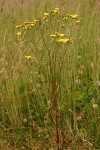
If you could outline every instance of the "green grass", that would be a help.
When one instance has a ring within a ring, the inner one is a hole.
[[[82,0],[71,2],[67,1],[57,2],[45,1],[37,1],[21,4],[20,2],[16,7],[16,3],[11,4],[11,3],[4,4],[0,22],[0,66],[0,143],[1,149],[7,149],[46,150],[65,150],[91,150],[100,148],[100,104],[100,55],[99,48],[100,50],[99,27],[99,15],[98,0],[92,1],[82,1]],[[60,38],[69,38],[69,42],[65,43],[58,43],[59,37],[55,32],[65,34],[65,36]],[[72,19],[68,14],[74,14],[79,15],[78,19],[81,23],[76,23],[76,19]],[[39,20],[34,27],[29,24],[35,19]],[[59,8],[59,13],[55,13],[51,12],[57,7]],[[43,19],[45,11],[49,13],[49,16],[47,16]],[[22,36],[17,36],[17,32],[21,32]],[[67,15],[67,21],[62,19]],[[50,34],[55,34],[56,37],[51,37]],[[19,28],[16,28],[17,25],[23,25]],[[70,38],[74,38],[72,42],[70,42]],[[25,56],[31,56],[28,60]],[[27,29],[22,28],[27,26]],[[10,8],[7,6],[13,6]],[[28,23],[24,22],[28,21]]]

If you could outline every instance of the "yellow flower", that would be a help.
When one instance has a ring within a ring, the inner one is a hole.
[[[48,22],[48,20],[47,16],[44,16],[43,19],[45,22]]]
[[[32,23],[32,24],[29,25],[32,26],[32,27],[36,25]]]
[[[67,19],[69,18],[65,16],[64,18],[63,16],[63,21],[69,20]]]
[[[28,24],[29,22],[30,21],[25,21],[24,24]]]
[[[22,36],[22,33],[21,32],[17,32],[17,36]]]
[[[44,13],[44,16],[49,16],[49,13]]]
[[[38,22],[40,20],[35,20],[37,19],[33,20],[33,22]]]
[[[59,13],[59,8],[55,8],[53,11],[54,14]]]
[[[21,25],[16,25],[16,29],[21,28],[23,26]]]
[[[47,16],[46,18],[44,15],[43,20],[47,19]]]
[[[29,22],[27,23],[29,24],[33,24],[35,23],[31,21]]]
[[[77,20],[76,23],[80,23],[80,20]]]
[[[28,60],[33,58],[30,56],[25,56],[25,58]]]
[[[56,41],[59,43],[64,43],[73,42],[74,39],[72,38],[67,38],[61,39],[61,38]]]
[[[48,22],[47,18],[45,21],[46,22]]]
[[[31,27],[31,24],[28,24],[24,26],[24,30],[26,28],[27,29]]]
[[[45,20],[45,22],[48,22],[48,19],[49,13],[45,12],[47,13],[44,13],[43,20]]]
[[[71,15],[69,16],[73,19],[77,19],[79,15]]]
[[[56,37],[56,34],[52,34],[49,36],[53,37]]]
[[[32,24],[30,21],[30,23],[23,25],[23,29],[27,30],[28,29],[35,26],[35,25],[32,21]]]
[[[33,20],[33,23],[35,24],[40,20]]]
[[[57,32],[54,32],[56,33],[49,35],[52,37],[61,37],[65,36],[65,34],[61,34]]]
[[[37,20],[33,20],[35,21],[29,21],[31,22],[28,21],[24,22],[24,26],[30,27],[35,25],[37,21],[38,23],[38,20]]]
[[[62,39],[61,38],[56,41],[60,43],[65,43],[70,42],[70,38],[69,40],[68,38]]]
[[[55,8],[54,10],[55,12],[59,12],[59,8]]]
[[[58,32],[57,36],[62,37],[66,35],[64,34],[59,34]]]

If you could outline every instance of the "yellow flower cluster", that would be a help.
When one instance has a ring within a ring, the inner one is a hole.
[[[47,22],[48,22],[48,19],[49,13],[45,12],[43,18],[44,21]]]
[[[50,36],[55,38],[58,37],[56,38],[61,37],[65,36],[65,34],[61,34],[57,32],[55,32],[55,33],[50,35]]]
[[[74,40],[74,38],[61,38],[65,36],[66,35],[61,33],[55,32],[55,33],[50,35],[52,37],[57,38],[56,42],[61,43],[66,43],[71,42],[71,44]]]
[[[22,33],[21,32],[17,32],[17,36],[21,37],[22,35]]]
[[[20,25],[18,25],[17,24],[16,29],[25,29],[26,30],[30,28],[35,26],[38,21],[39,20],[32,20],[34,21],[29,22],[31,21],[26,21]]]
[[[64,39],[61,38],[56,41],[59,43],[64,43],[64,44],[69,42],[73,42],[75,40],[72,38],[62,38]]]
[[[78,15],[74,14],[76,15],[69,15],[69,17],[71,17],[72,19],[76,19],[80,16]]]
[[[76,23],[80,23],[80,20],[77,20]]]
[[[45,14],[44,12],[44,16],[47,17],[49,16],[49,13],[46,12]]]
[[[52,12],[54,14],[58,14],[59,12],[59,8],[55,8]]]
[[[20,29],[21,30],[17,32],[17,36],[21,37],[23,32],[23,30],[27,30],[28,29],[35,26],[39,20],[34,20],[32,21],[26,21],[20,25],[18,25],[17,24],[16,29]],[[51,37],[55,38],[57,43],[71,43],[75,40],[72,38],[68,38],[68,37],[66,38],[64,33],[61,33],[55,32],[51,34],[50,33],[50,37]],[[58,20],[59,18],[63,20],[63,21],[67,21],[71,19],[75,20],[78,25],[80,23],[80,19],[78,14],[68,14],[64,16],[63,17],[60,13]],[[46,22],[48,22],[48,19],[52,17],[52,14],[59,14],[59,8],[54,8],[54,10],[49,13],[48,12],[44,12],[43,17],[42,19]],[[31,58],[31,56],[25,56],[25,57],[27,60]],[[63,25],[62,23],[61,28],[64,27],[65,27],[65,22],[63,22]],[[56,18],[55,16],[54,19]]]
[[[75,19],[77,24],[81,23],[80,22],[80,20],[79,15],[74,14],[70,15],[72,14],[67,14],[67,15],[62,17],[63,22],[64,21],[68,21],[69,18],[74,19]]]
[[[64,16],[62,20],[64,21],[68,20],[68,17],[66,16]]]
[[[25,56],[25,59],[30,60],[28,59],[32,59],[32,56]]]
[[[22,25],[16,25],[16,29],[22,28]]]

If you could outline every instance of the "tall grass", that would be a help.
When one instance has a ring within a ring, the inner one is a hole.
[[[60,2],[42,1],[29,1],[26,6],[25,0],[20,2],[15,6],[16,2],[11,5],[11,2],[1,5],[0,36],[1,41],[0,44],[1,49],[0,52],[0,126],[0,136],[2,140],[7,143],[9,148],[12,144],[15,149],[55,149],[59,150],[70,149],[75,150],[100,149],[99,139],[100,140],[100,86],[100,55],[99,46],[100,42],[99,35],[99,11],[98,7],[99,3],[98,0],[92,1],[83,1],[64,1]],[[60,38],[49,36],[56,33],[54,32],[65,34],[65,38],[69,38],[69,43],[60,43],[56,42]],[[78,14],[79,16],[80,23],[75,22],[78,20],[70,18],[68,14]],[[34,27],[30,27],[29,23],[35,19],[39,20]],[[28,25],[28,29],[24,29],[21,27],[16,29],[16,26],[21,24]],[[52,14],[55,7],[60,7],[59,13]],[[44,16],[45,12],[49,13],[49,16]],[[15,35],[19,32],[21,32],[21,36]],[[75,39],[70,43],[70,38]],[[67,16],[67,20],[62,19]],[[8,5],[12,6],[8,9]]]

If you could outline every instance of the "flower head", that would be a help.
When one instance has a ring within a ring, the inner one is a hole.
[[[66,35],[61,33],[56,32],[55,33],[50,35],[52,37],[62,37]]]
[[[69,16],[73,19],[77,19],[79,15],[71,15]]]
[[[22,24],[29,24],[29,21],[26,21]]]
[[[61,38],[56,41],[59,43],[64,43],[73,42],[73,39],[71,38],[62,38],[64,39]]]
[[[44,12],[44,16],[49,16],[49,13],[46,12],[45,14]]]
[[[33,23],[29,25],[32,27],[36,25]]]
[[[48,22],[48,19],[49,13],[45,12],[47,13],[44,13],[43,20],[46,22]]]
[[[32,58],[32,56],[26,56],[24,57],[28,60]]]
[[[80,22],[80,20],[77,20],[76,23],[79,24]]]
[[[40,20],[35,20],[37,19],[33,20],[34,23],[38,22]]]
[[[20,36],[18,37],[22,36],[22,33],[21,32],[17,32],[17,36]]]
[[[59,8],[55,8],[53,11],[53,14],[55,14],[59,13]]]
[[[65,15],[62,20],[65,21],[69,20],[68,19],[67,15],[66,17]]]
[[[56,37],[56,34],[52,34],[49,36],[53,37]]]
[[[56,41],[59,43],[66,43],[70,41],[71,40],[67,38],[63,39],[61,39],[61,38]]]
[[[18,29],[22,27],[22,25],[16,25],[16,29]]]

